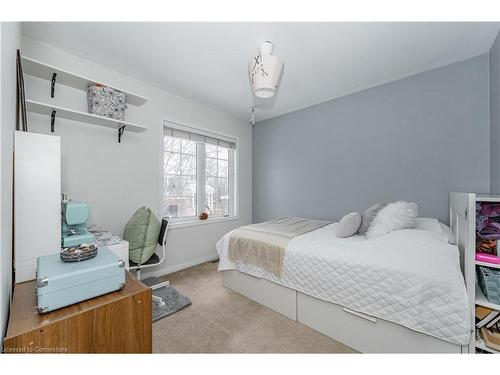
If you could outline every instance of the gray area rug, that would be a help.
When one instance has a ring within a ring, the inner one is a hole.
[[[177,291],[173,286],[169,285],[159,289],[153,290],[153,295],[157,296],[161,298],[166,302],[165,306],[159,306],[159,304],[153,301],[152,306],[152,318],[153,322],[173,314],[182,309],[192,304],[191,303],[190,299],[186,297]],[[159,278],[155,277],[151,277],[141,281],[146,285],[150,286],[161,282]]]

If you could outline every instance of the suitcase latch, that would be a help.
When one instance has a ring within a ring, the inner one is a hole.
[[[118,266],[120,268],[124,268],[125,266],[125,261],[122,260],[122,262],[121,260]]]
[[[48,285],[48,279],[46,278],[40,278],[42,279],[37,279],[37,286],[38,288],[45,287]]]
[[[41,314],[46,313],[49,309],[49,307],[45,306],[41,307],[38,307],[38,312]]]

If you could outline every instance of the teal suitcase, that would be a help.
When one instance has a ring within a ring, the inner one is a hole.
[[[78,262],[62,262],[58,254],[39,257],[37,261],[37,270],[36,291],[38,312],[42,314],[89,299],[121,289],[125,284],[125,263],[106,247],[99,247],[97,255],[93,258]]]

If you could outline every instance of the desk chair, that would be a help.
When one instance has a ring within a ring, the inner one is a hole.
[[[142,264],[138,264],[129,260],[129,270],[135,270],[137,279],[141,280],[141,270],[147,268],[157,266],[164,262],[166,257],[166,239],[169,220],[165,216],[162,220],[160,231],[157,243],[161,246],[162,251],[161,258],[155,252],[148,261]],[[169,281],[166,281],[150,286],[151,290],[155,290],[169,285]],[[154,302],[156,302],[161,306],[165,306],[165,301],[161,298],[153,295],[152,297]]]

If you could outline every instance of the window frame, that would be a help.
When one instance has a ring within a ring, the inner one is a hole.
[[[159,198],[158,211],[159,215],[163,215],[163,206],[165,186],[164,183],[164,157],[165,153],[164,140],[164,128],[166,127],[196,133],[200,135],[235,143],[236,147],[228,158],[228,183],[229,205],[229,215],[217,215],[213,214],[206,220],[199,220],[198,215],[204,209],[205,198],[203,193],[203,199],[199,199],[199,190],[197,187],[196,206],[197,214],[193,216],[188,216],[171,219],[171,224],[175,227],[177,226],[182,227],[192,225],[238,219],[239,215],[238,171],[239,165],[238,155],[239,147],[239,138],[225,134],[203,130],[198,127],[167,117],[162,117],[161,121],[160,150],[159,183]],[[204,147],[200,147],[200,142],[197,145],[197,159],[196,163],[197,169],[197,186],[203,186],[203,192],[205,192],[204,186],[206,177],[205,172],[205,164],[206,160]],[[204,171],[199,174],[198,171]],[[203,155],[199,152],[202,151]]]

